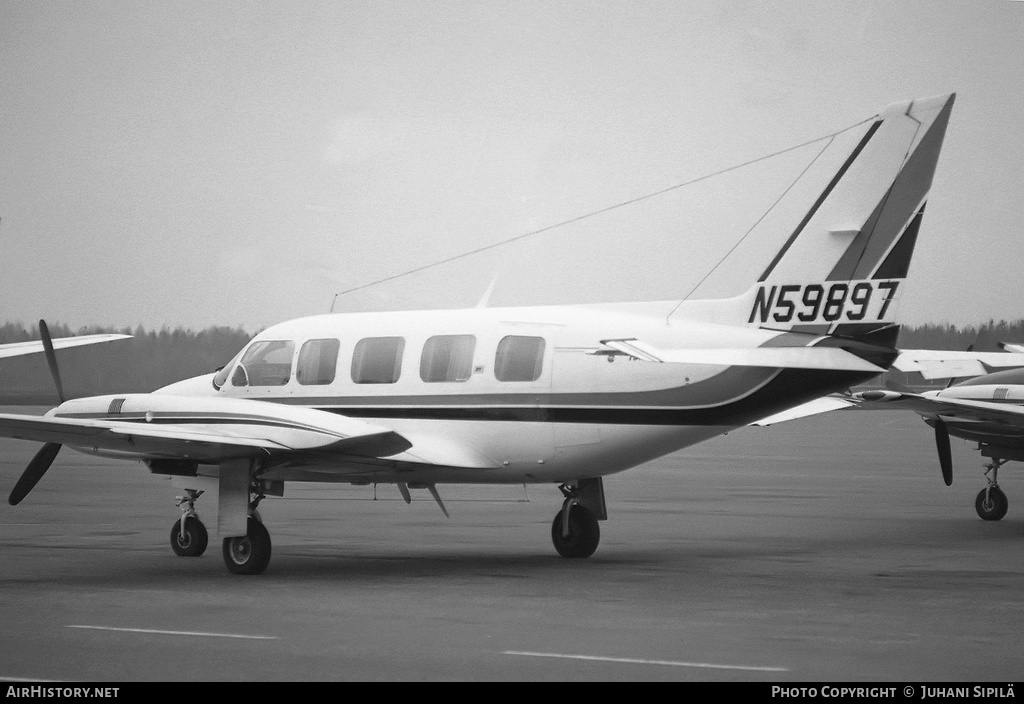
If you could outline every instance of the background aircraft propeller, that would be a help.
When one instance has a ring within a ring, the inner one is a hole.
[[[952,484],[952,463],[950,442],[948,430],[943,420],[940,417],[935,424],[935,437],[943,479],[948,487]]]
[[[61,444],[55,443],[46,443],[37,453],[19,479],[11,492],[8,500],[10,505],[16,505],[24,499],[42,477],[51,465],[61,448]],[[44,320],[39,320],[39,329],[46,358],[59,398],[62,403],[66,400],[62,386],[54,350],[49,332]]]

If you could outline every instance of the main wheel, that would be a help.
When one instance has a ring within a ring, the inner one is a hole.
[[[180,520],[174,522],[170,534],[171,547],[177,556],[199,556],[204,553],[208,545],[208,533],[203,523],[197,518],[193,516],[186,516],[183,532]]]
[[[983,520],[993,521],[1002,519],[1008,511],[1008,500],[1005,494],[998,486],[994,486],[987,491],[988,495],[986,498],[986,490],[982,490],[978,495],[975,502],[975,507],[978,514]]]
[[[551,533],[553,543],[556,550],[561,556],[569,558],[585,558],[591,556],[597,549],[600,538],[600,531],[598,522],[589,510],[576,504],[570,510],[568,525],[568,536],[563,536],[563,511],[558,511],[552,524]]]
[[[271,555],[271,540],[268,532],[261,522],[251,517],[247,520],[247,536],[224,538],[223,543],[223,555],[225,563],[230,572],[237,574],[260,574],[265,570],[269,563]]]

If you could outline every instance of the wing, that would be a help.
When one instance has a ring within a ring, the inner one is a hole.
[[[598,350],[596,354],[623,354],[641,361],[719,366],[743,366],[756,367],[818,369],[883,373],[886,369],[870,363],[846,350],[835,347],[782,347],[659,349],[635,339],[611,339],[600,341],[610,350]]]
[[[191,460],[214,464],[236,458],[287,456],[311,452],[324,452],[369,457],[387,456],[403,451],[411,445],[392,430],[353,420],[346,436],[333,428],[287,425],[260,419],[222,419],[211,422],[176,423],[31,416],[14,414],[0,414],[0,436],[49,443],[65,444],[82,450],[126,458]]]
[[[0,413],[0,436],[63,445],[105,456],[143,460],[168,459],[214,464],[245,457],[261,457],[283,462],[311,461],[323,466],[342,468],[345,461],[387,458],[389,462],[464,468],[495,468],[500,464],[469,446],[449,439],[418,433],[402,435],[393,429],[329,411],[244,399],[187,397],[161,393],[114,395],[69,400],[44,416]]]
[[[927,417],[958,418],[1004,424],[1017,427],[1024,427],[1024,406],[954,398],[925,396],[917,394],[891,391],[875,390],[854,394],[854,398],[863,402],[858,405],[863,409],[903,409],[912,410]]]
[[[926,379],[936,379],[975,376],[986,374],[998,368],[1024,367],[1024,354],[1020,351],[996,352],[978,352],[931,350],[902,350],[892,366],[901,372],[918,372]],[[1012,344],[1005,347],[1012,348]]]
[[[52,339],[53,349],[59,349],[103,343],[123,339],[129,339],[131,335],[117,334],[95,334],[64,338]],[[0,358],[6,358],[44,352],[43,341],[27,341],[23,342],[0,344]]]

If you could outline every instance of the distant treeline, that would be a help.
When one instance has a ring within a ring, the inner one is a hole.
[[[132,335],[131,339],[56,351],[63,387],[68,397],[113,393],[147,392],[177,381],[211,372],[228,362],[253,336],[241,328],[213,327],[198,331],[179,328],[148,331],[142,327],[120,329],[96,327],[72,329],[65,325],[52,324],[48,327],[53,338],[98,333],[120,333]],[[905,348],[964,350],[973,345],[976,351],[995,351],[999,341],[1024,343],[1024,319],[1013,322],[991,321],[978,327],[929,324],[915,327],[903,327],[898,344]],[[55,403],[56,395],[44,356],[37,354],[0,360],[0,403]],[[7,323],[0,326],[0,344],[39,339],[38,328],[17,323]]]
[[[991,320],[987,323],[977,327],[971,326],[959,328],[953,325],[943,325],[929,324],[915,327],[907,326],[903,327],[899,339],[899,347],[909,349],[965,350],[971,345],[975,351],[999,351],[998,342],[1007,342],[1024,344],[1024,319],[1011,322]]]

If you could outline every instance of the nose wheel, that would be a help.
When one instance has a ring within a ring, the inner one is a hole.
[[[1008,460],[993,458],[991,462],[985,466],[985,476],[989,485],[976,496],[975,507],[980,518],[989,521],[996,521],[1001,519],[1006,515],[1008,508],[1008,499],[1003,491],[999,487],[997,481],[997,473],[1000,466]]]
[[[181,518],[173,524],[170,533],[170,542],[172,549],[176,555],[184,557],[194,557],[201,556],[205,551],[208,545],[208,532],[195,510],[195,502],[203,492],[199,490],[186,490],[185,495],[177,497],[178,505],[182,511]]]

